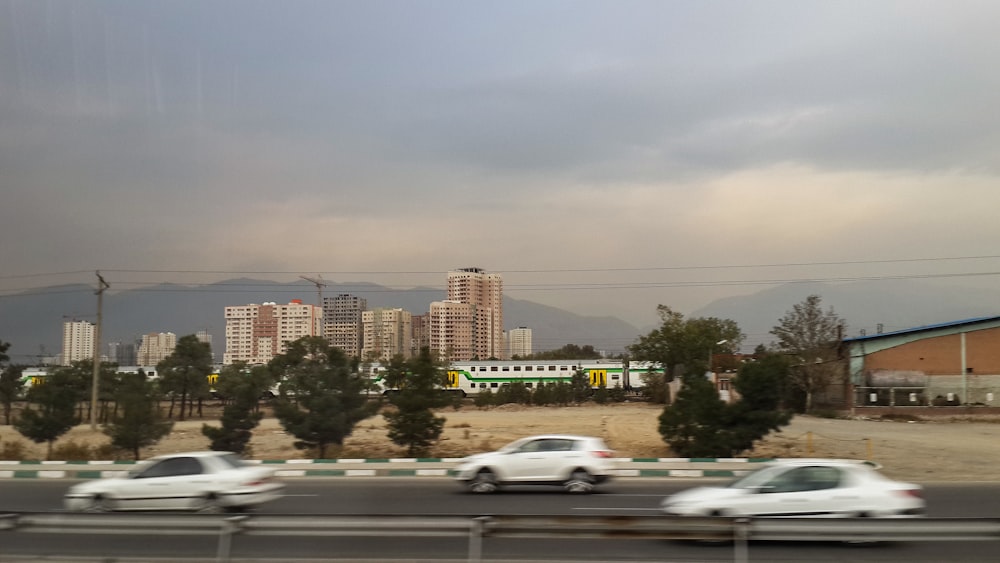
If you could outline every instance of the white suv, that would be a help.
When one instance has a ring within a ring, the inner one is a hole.
[[[613,453],[600,438],[569,435],[541,435],[519,439],[494,452],[477,454],[464,458],[457,467],[455,478],[467,485],[473,493],[491,493],[503,485],[559,485],[574,493],[590,493],[595,485],[608,480],[613,472]]]

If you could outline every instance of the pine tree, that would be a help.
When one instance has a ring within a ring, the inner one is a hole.
[[[155,385],[146,379],[145,373],[125,374],[115,394],[115,400],[118,406],[117,413],[103,429],[104,433],[111,437],[111,443],[114,448],[131,452],[135,460],[140,460],[140,449],[154,445],[171,432],[173,425],[172,421],[164,419],[159,410],[159,393]]]
[[[395,444],[407,447],[407,456],[424,455],[440,436],[444,428],[445,418],[435,416],[432,409],[440,408],[449,404],[449,397],[443,389],[446,379],[445,371],[432,358],[429,348],[423,347],[417,357],[405,363],[405,382],[399,386],[399,391],[389,396],[389,401],[396,409],[384,414],[389,429],[388,436]]]

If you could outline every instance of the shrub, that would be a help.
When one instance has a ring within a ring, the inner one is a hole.
[[[25,461],[27,456],[27,447],[25,443],[21,441],[7,441],[2,444],[2,448],[0,448],[0,460],[13,461]]]
[[[72,440],[55,446],[52,451],[52,459],[66,461],[87,461],[92,459],[92,449],[87,443],[78,443]]]

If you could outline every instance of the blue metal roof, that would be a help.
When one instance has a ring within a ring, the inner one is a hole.
[[[990,317],[982,317],[948,322],[889,332],[877,334],[861,336],[844,339],[843,342],[849,342],[865,340],[869,340],[897,335],[927,331],[938,329],[978,323],[989,321],[996,321],[1000,320],[1000,316],[992,316]]]

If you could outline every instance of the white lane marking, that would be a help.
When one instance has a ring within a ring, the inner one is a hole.
[[[573,510],[591,510],[614,511],[653,511],[660,512],[660,508],[632,508],[610,507],[574,507]]]

